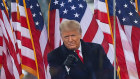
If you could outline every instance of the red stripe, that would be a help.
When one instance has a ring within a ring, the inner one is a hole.
[[[0,46],[3,46],[3,39],[0,35]]]
[[[42,56],[44,55],[42,55],[39,41],[41,32],[40,30],[36,29],[35,24],[33,19],[32,14],[30,10],[30,9],[27,8],[28,16],[31,30],[32,35],[35,48],[37,61],[38,64],[39,76],[40,79],[45,79],[45,71],[44,66],[43,57]]]
[[[127,68],[126,63],[125,56],[123,50],[122,44],[119,31],[118,25],[116,25],[116,53],[117,61],[117,65],[119,65],[120,69],[120,73],[121,79],[129,79]],[[113,17],[109,18],[111,19],[112,27],[112,31],[113,29]],[[117,21],[116,19],[116,24],[118,24]]]
[[[1,66],[3,59],[2,61],[2,56],[0,54],[0,64]]]
[[[14,31],[16,35],[16,39],[21,40],[21,32],[19,31]]]
[[[44,59],[45,67],[47,68],[48,63],[47,60],[47,54],[51,51],[50,46],[50,45],[49,41],[48,41],[45,49],[43,57]]]
[[[94,17],[93,17],[89,27],[88,28],[83,38],[83,40],[87,42],[91,42],[96,34],[96,33],[98,29],[98,25]]]
[[[12,14],[12,21],[15,22],[19,22],[17,18],[17,12],[12,12],[11,16]]]
[[[104,33],[104,36],[107,42],[111,44],[113,44],[113,40],[110,34]]]
[[[20,15],[20,20],[21,26],[27,28],[28,29],[27,21],[25,17],[21,16]]]
[[[49,17],[50,15],[49,22],[49,34],[50,48],[53,49],[54,49],[54,43],[55,29],[55,16],[56,10],[52,10],[51,12],[50,10],[50,14]]]
[[[104,37],[102,44],[103,47],[107,55],[109,49],[109,45],[105,38]]]
[[[13,57],[14,61],[15,64],[19,73],[20,76],[22,71],[21,70],[21,66],[18,64],[17,55],[16,56],[17,53],[14,47],[10,37],[9,36],[7,31],[8,31],[4,26],[4,30],[5,30],[8,37],[8,39],[7,39],[4,37],[6,45],[9,50],[11,56]],[[7,27],[8,27],[8,26],[7,25]],[[10,26],[9,25],[9,27],[10,27]]]
[[[8,65],[11,65],[11,64],[7,64],[7,59],[8,59],[7,57],[10,57],[10,56],[7,56],[3,53],[3,67],[5,71],[6,79],[11,78],[11,79],[15,79],[14,76],[10,72],[8,68]],[[8,52],[7,52],[8,53]],[[8,55],[8,54],[7,55]]]
[[[22,73],[21,65],[18,63],[17,54],[17,53],[13,45],[11,40],[10,39],[9,35],[7,35],[9,40],[9,41],[4,37],[6,45],[9,50],[10,54],[14,60],[14,62],[13,62],[16,66],[17,69],[19,73],[19,77]]]
[[[140,79],[140,65],[139,56],[139,52],[140,48],[139,50],[140,46],[139,43],[140,45],[140,28],[133,26],[132,27],[132,36],[131,37],[133,49],[135,58],[136,64],[137,69],[139,78]]]
[[[94,10],[94,14],[95,18],[100,20],[100,21],[104,23],[109,24],[108,19],[107,13],[102,12],[98,10]]]
[[[22,42],[21,40],[22,45],[32,50],[33,50],[32,43],[31,44],[31,39],[24,37],[22,37]]]
[[[36,70],[36,66],[35,61],[27,57],[23,56],[22,57],[22,64],[27,66],[35,70]]]

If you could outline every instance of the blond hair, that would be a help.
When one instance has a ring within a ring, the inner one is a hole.
[[[82,33],[81,27],[79,22],[78,22],[74,20],[67,20],[61,23],[59,29],[61,34],[62,31],[68,31],[75,30],[79,30],[79,33]]]

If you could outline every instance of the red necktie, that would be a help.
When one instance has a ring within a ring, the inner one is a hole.
[[[83,62],[84,64],[83,59],[80,55],[80,53],[79,55],[80,50],[75,50],[75,51],[82,62]]]

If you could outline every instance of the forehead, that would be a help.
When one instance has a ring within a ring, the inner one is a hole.
[[[72,34],[73,35],[80,34],[78,30],[76,29],[74,30],[64,30],[60,33],[63,35],[71,35]]]

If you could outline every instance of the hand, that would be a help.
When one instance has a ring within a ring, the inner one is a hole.
[[[78,61],[78,59],[72,54],[70,54],[70,56],[69,54],[64,62],[64,65],[70,68],[71,67],[72,67],[74,63]]]

